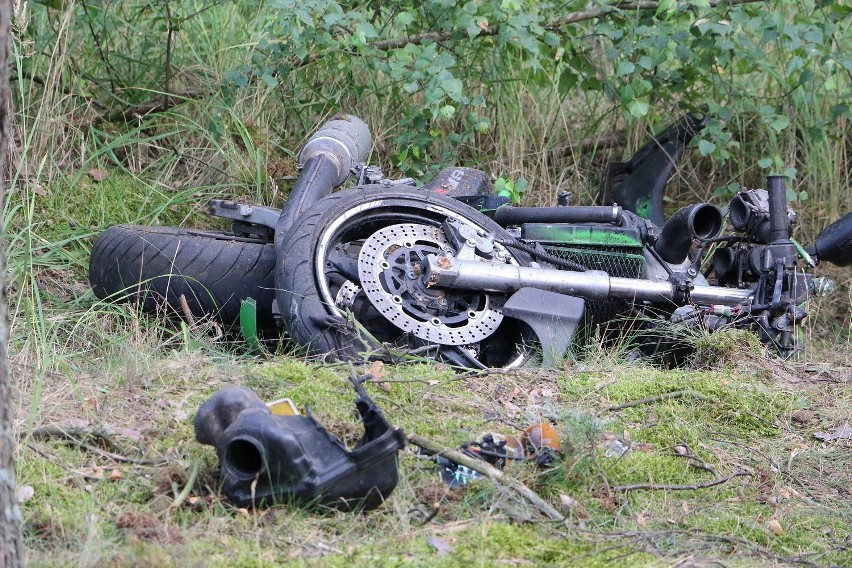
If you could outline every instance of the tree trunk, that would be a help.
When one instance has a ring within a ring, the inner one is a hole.
[[[6,263],[5,241],[0,238],[0,568],[14,568],[21,565],[22,551],[20,526],[21,522],[21,514],[17,502],[14,463],[14,436],[11,403],[10,378],[8,355],[8,328],[5,289]],[[11,42],[10,17],[11,9],[11,0],[0,0],[0,212],[3,211],[3,203],[5,199],[4,177],[7,170],[5,164],[8,153],[8,143],[10,98],[9,79],[9,54]],[[0,217],[0,233],[2,233],[2,217]]]

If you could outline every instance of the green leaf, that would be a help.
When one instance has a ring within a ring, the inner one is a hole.
[[[778,115],[769,121],[768,125],[777,132],[780,132],[784,130],[789,126],[790,122],[789,117],[782,115]]]
[[[634,73],[635,68],[635,64],[629,61],[621,61],[618,66],[616,70],[616,76],[622,76]]]
[[[702,156],[707,156],[713,153],[717,148],[716,144],[710,141],[701,139],[703,140],[699,140],[698,147],[699,151]]]
[[[458,101],[461,97],[462,93],[463,85],[462,81],[458,79],[452,78],[441,83],[441,87],[447,95],[452,99]]]
[[[665,19],[676,10],[677,6],[676,0],[660,0],[655,14],[656,17]]]
[[[647,101],[639,100],[634,99],[629,102],[627,106],[627,110],[633,117],[637,118],[641,118],[648,114],[649,110],[649,104]]]

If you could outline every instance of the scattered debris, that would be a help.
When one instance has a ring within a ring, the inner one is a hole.
[[[438,456],[435,461],[440,467],[440,479],[451,489],[457,489],[484,478],[477,472],[465,466],[457,464],[450,460],[442,456]]]
[[[550,424],[542,422],[528,427],[522,432],[521,441],[524,450],[535,462],[539,467],[549,467],[558,459],[562,451],[559,437],[555,430]]]
[[[552,520],[563,521],[565,517],[536,493],[520,482],[505,476],[503,472],[485,461],[465,454],[460,451],[448,449],[433,441],[411,433],[407,440],[412,444],[417,446],[430,455],[437,455],[458,464],[466,467],[484,476],[494,482],[507,486],[519,493],[526,501],[534,506],[547,517]]]

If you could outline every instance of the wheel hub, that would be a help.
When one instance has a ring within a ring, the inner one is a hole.
[[[427,255],[452,250],[439,227],[409,223],[388,226],[372,234],[363,244],[358,261],[358,270],[362,288],[375,307],[394,325],[424,340],[445,345],[466,345],[480,341],[490,336],[502,322],[503,314],[488,295],[474,291],[453,291],[423,286],[421,276]]]

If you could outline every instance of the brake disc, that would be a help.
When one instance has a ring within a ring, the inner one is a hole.
[[[439,227],[408,223],[385,227],[372,234],[363,244],[358,261],[358,270],[362,288],[372,303],[393,325],[424,340],[445,345],[465,345],[478,342],[488,337],[497,329],[503,318],[502,312],[489,295],[476,291],[457,291],[438,288],[426,288],[420,280],[427,255],[452,250]]]

